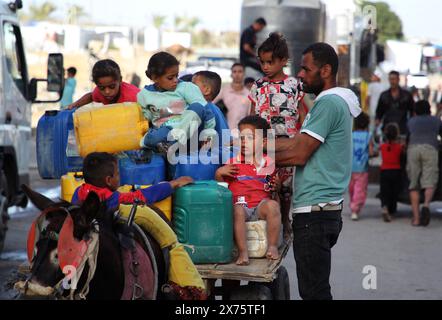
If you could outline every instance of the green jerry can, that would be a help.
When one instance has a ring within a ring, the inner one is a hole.
[[[229,263],[232,261],[233,244],[233,215],[232,194],[230,190],[214,181],[196,181],[194,183],[178,189],[174,194],[173,223],[174,229],[178,237],[179,242],[190,247],[185,247],[195,265],[196,264]]]

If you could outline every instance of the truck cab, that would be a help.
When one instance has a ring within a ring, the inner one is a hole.
[[[22,0],[9,3],[0,2],[0,129],[0,252],[2,246],[8,218],[7,209],[13,206],[27,207],[27,198],[20,190],[21,184],[30,184],[29,164],[32,133],[31,128],[31,109],[32,103],[45,102],[58,102],[56,101],[37,101],[37,83],[42,82],[48,82],[48,91],[62,93],[64,81],[63,56],[59,54],[50,54],[48,61],[48,79],[35,79],[29,80],[24,47],[17,12],[22,6]]]

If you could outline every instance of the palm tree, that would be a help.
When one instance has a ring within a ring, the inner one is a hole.
[[[154,27],[159,30],[161,30],[164,25],[166,20],[166,16],[158,15],[153,15],[152,18]]]
[[[68,12],[68,22],[71,24],[77,24],[80,19],[84,17],[87,17],[88,15],[84,9],[83,7],[77,5],[73,5],[69,7]]]
[[[175,16],[175,28],[177,31],[184,32],[192,32],[197,25],[200,24],[201,20],[197,17]]]
[[[48,1],[44,2],[41,6],[35,5],[30,5],[29,10],[30,14],[29,15],[30,20],[38,21],[51,20],[51,16],[57,9],[57,7],[52,3]]]
[[[174,18],[174,29],[177,31],[181,31],[181,29],[184,19],[184,17],[176,16]]]

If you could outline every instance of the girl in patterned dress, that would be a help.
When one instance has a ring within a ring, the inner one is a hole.
[[[275,133],[276,139],[283,137],[293,138],[298,132],[307,113],[302,103],[303,95],[301,82],[297,79],[289,76],[284,73],[284,68],[287,64],[289,59],[289,53],[286,40],[278,33],[271,33],[269,37],[258,49],[258,55],[262,70],[266,76],[256,81],[252,87],[249,97],[252,103],[251,114],[256,114],[265,119],[266,119]],[[279,182],[281,186],[279,196],[281,203],[281,211],[285,236],[290,229],[290,219],[289,214],[293,189],[292,185],[293,179],[294,168],[278,168],[277,171]]]

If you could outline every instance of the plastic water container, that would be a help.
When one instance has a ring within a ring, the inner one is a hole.
[[[261,258],[265,257],[268,249],[267,230],[267,225],[266,221],[261,220],[254,222],[246,222],[247,234],[247,241],[248,253],[250,258]]]
[[[138,162],[132,158],[123,158],[119,160],[120,183],[123,185],[150,185],[165,181],[166,181],[166,164],[164,158],[159,155],[154,154],[151,159],[149,163]]]
[[[193,184],[177,189],[174,195],[173,202],[173,217],[172,222],[180,243],[191,246],[191,248],[185,247],[194,263],[199,264],[222,263],[230,263],[233,258],[232,254],[233,248],[233,217],[232,194],[229,189],[219,185],[214,181],[198,181]]]
[[[83,159],[78,155],[76,145],[73,120],[73,110],[64,110],[62,111],[52,110],[46,112],[40,119],[37,126],[36,145],[38,170],[42,179],[59,179],[68,172],[81,171],[83,164]],[[70,147],[68,149],[68,140]]]
[[[189,155],[180,155],[177,159],[176,164],[169,164],[168,169],[170,179],[176,179],[183,176],[190,176],[196,181],[214,180],[215,174],[218,168],[236,155],[238,151],[233,151],[230,147],[231,136],[229,127],[225,118],[220,109],[215,105],[209,102],[205,107],[211,110],[214,115],[216,123],[215,129],[218,135],[218,139],[214,140],[212,144],[212,148],[210,152],[193,153]]]
[[[80,109],[74,114],[74,119],[75,135],[77,139],[79,153],[84,157],[93,152],[101,152],[116,153],[124,151],[139,149],[139,144],[141,139],[148,130],[148,122],[143,116],[140,105],[136,103],[121,103],[104,106],[87,106]]]
[[[169,164],[168,168],[169,172],[169,179],[176,179],[185,176],[190,176],[196,181],[201,181],[214,180],[216,172],[220,166],[219,162],[216,158],[211,162],[211,154],[200,156],[196,153],[192,153],[194,154],[188,155],[177,156],[177,165]]]
[[[71,172],[61,177],[61,199],[62,199],[68,202],[71,202],[74,194],[77,188],[81,186],[84,182],[84,180],[82,172]]]

